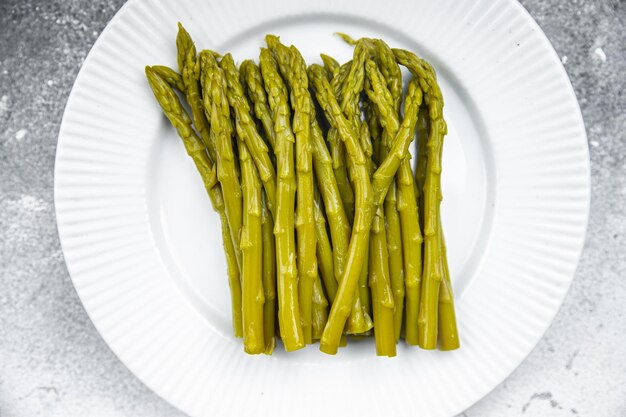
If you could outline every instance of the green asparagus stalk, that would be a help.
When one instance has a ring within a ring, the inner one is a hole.
[[[427,146],[429,131],[428,121],[429,117],[427,108],[424,105],[419,112],[417,126],[417,138],[416,142],[417,148],[417,154],[418,156],[415,175],[415,179],[419,190],[423,190],[425,180],[428,157]],[[423,194],[419,197],[419,210],[421,223],[423,224],[424,204],[423,206],[424,201]]]
[[[315,118],[311,118],[311,134],[313,149],[313,160],[315,177],[322,196],[329,225],[333,249],[334,271],[335,278],[338,283],[341,278],[348,250],[351,231],[351,224],[341,199],[342,195],[338,182],[333,174],[333,162],[325,143],[320,129]],[[359,297],[355,297],[353,305],[345,331],[351,334],[361,333],[371,328],[372,324],[370,317],[364,314]]]
[[[333,302],[337,289],[337,281],[334,274],[334,270],[333,251],[327,231],[322,199],[316,186],[314,190],[315,194],[314,208],[315,224],[315,229],[317,241],[317,256],[319,267],[319,273],[323,281],[326,292],[331,303]]]
[[[391,287],[388,264],[388,258],[386,233],[384,225],[384,215],[382,207],[379,206],[374,217],[371,230],[370,243],[370,255],[369,259],[370,267],[369,284],[372,290],[372,306],[374,314],[374,331],[377,356],[387,356],[392,357],[396,355],[396,340],[394,326],[394,298]]]
[[[265,38],[269,49],[274,55],[279,65],[279,69],[289,86],[291,93],[291,100],[294,113],[292,129],[295,136],[295,160],[297,187],[296,219],[297,257],[299,276],[299,293],[300,313],[305,343],[312,344],[312,300],[313,284],[317,276],[317,261],[315,256],[316,244],[314,209],[313,198],[314,200],[311,145],[311,121],[314,117],[311,98],[308,89],[308,79],[306,73],[306,65],[300,53],[295,47],[289,48],[279,42],[278,37],[268,34]]]
[[[320,277],[317,275],[313,288],[313,303],[312,326],[312,336],[315,341],[320,339],[328,317],[328,301],[324,293]]]
[[[330,127],[328,134],[328,145],[330,150],[332,161],[334,174],[341,194],[342,203],[349,221],[351,225],[354,218],[354,207],[355,199],[353,190],[349,180],[348,175],[346,160],[345,148],[338,135],[337,129]]]
[[[243,218],[242,207],[242,194],[233,145],[232,129],[229,106],[226,97],[226,81],[223,71],[217,67],[210,67],[205,74],[205,83],[207,87],[207,91],[211,96],[211,126],[210,133],[212,137],[211,142],[215,144],[217,163],[217,175],[223,190],[226,214],[228,221],[232,239],[235,244],[235,251],[241,269],[241,262],[242,256],[239,242]]]
[[[370,265],[369,260],[369,250],[364,260],[359,279],[358,290],[358,294],[362,307],[369,317],[372,317],[372,312],[369,287],[369,269]],[[373,150],[368,124],[366,123],[361,123],[359,127],[359,135],[361,146],[365,155],[367,168],[369,175],[373,174],[374,166],[372,160]],[[379,239],[386,238],[384,234],[376,236]]]
[[[293,78],[300,71],[296,66],[299,64],[292,58],[294,53],[295,48],[290,49],[281,43],[277,37],[269,35],[266,38],[270,50],[274,53],[281,71],[292,91],[292,99],[296,97],[295,92],[298,81]],[[351,313],[345,330],[349,333],[359,333],[368,330],[372,327],[371,319],[362,310],[360,299],[357,298],[354,303],[353,310]],[[306,95],[309,99],[311,112],[313,109],[313,103],[308,91],[308,78],[307,81],[307,89],[302,89],[302,95]],[[340,249],[346,248],[349,240],[341,235]],[[317,130],[316,125],[316,117],[314,116],[309,118],[312,124],[312,130]],[[312,140],[318,140],[321,136],[316,132],[311,135],[317,137]],[[296,57],[300,62],[300,66],[304,67],[304,60]],[[303,296],[301,293],[300,302],[301,308],[303,304]],[[298,149],[298,135],[296,135],[296,149]],[[343,265],[343,261],[340,261],[340,270]],[[294,127],[296,124],[297,118],[294,118]],[[301,70],[305,74],[305,67]],[[340,219],[342,226],[344,219]],[[298,152],[295,158],[298,159]],[[298,190],[302,189],[299,185]],[[301,205],[299,200],[298,206]],[[299,192],[299,195],[304,194]]]
[[[383,203],[389,185],[406,153],[415,133],[415,119],[422,98],[420,89],[414,79],[409,83],[405,110],[406,117],[392,143],[391,150],[380,166],[374,173],[370,184],[366,163],[366,159],[356,134],[343,114],[334,96],[334,92],[324,75],[323,67],[312,65],[309,69],[309,77],[314,86],[315,94],[329,121],[338,131],[352,162],[356,191],[356,213],[345,270],[338,289],[320,345],[322,351],[332,354],[336,353],[342,329],[349,312],[349,307],[357,287],[361,266],[368,248],[367,239],[373,216],[373,207]]]
[[[262,198],[262,236],[263,276],[262,280],[265,303],[263,309],[263,325],[265,348],[264,354],[271,355],[275,347],[275,329],[276,307],[276,259],[275,242],[273,233],[274,225],[271,213],[267,210],[265,191],[263,189]]]
[[[419,81],[421,87],[427,98],[426,102],[429,112],[430,131],[426,147],[428,157],[424,182],[424,231],[425,239],[423,279],[421,291],[421,302],[419,312],[419,345],[425,349],[434,349],[437,345],[437,334],[439,328],[449,327],[449,323],[438,323],[438,301],[440,288],[445,268],[441,263],[441,240],[443,233],[439,231],[441,194],[440,189],[441,161],[444,136],[447,132],[447,126],[443,117],[443,100],[434,71],[430,65],[412,53],[404,50],[394,49],[393,51],[398,63],[408,68]],[[445,321],[455,320],[454,315],[446,314]]]
[[[398,190],[396,185],[399,181],[400,170],[406,169],[408,161],[404,161],[396,175],[396,181],[391,183],[385,199],[384,208],[386,222],[387,242],[389,257],[389,266],[392,291],[394,295],[394,330],[396,341],[399,340],[402,328],[404,311],[405,281],[403,250],[403,237],[407,237],[405,230],[406,221],[402,224],[398,209]],[[397,116],[388,122],[380,140],[379,162],[385,158],[391,138],[395,136],[399,125],[398,121],[402,96],[402,74],[393,54],[388,46],[382,41],[375,39],[371,41],[374,56],[377,60],[382,76],[380,86],[385,81],[387,88],[378,87],[378,92],[384,99],[387,109],[391,104],[392,108],[388,110],[390,117]],[[370,63],[366,68],[366,91],[374,91],[371,78],[378,75]],[[374,125],[380,124],[377,113],[378,110],[374,102],[370,101],[372,109]],[[412,250],[421,253],[421,249],[417,248]]]
[[[231,54],[227,54],[220,60],[220,67],[224,71],[228,86],[227,93],[228,100],[236,115],[236,125],[237,129],[242,131],[241,137],[243,137],[253,159],[267,195],[267,205],[272,215],[276,215],[276,172],[269,156],[269,150],[259,133],[250,112],[251,110],[240,81],[239,72],[235,65]]]
[[[260,179],[253,161],[247,148],[247,144],[240,139],[238,148],[241,167],[244,214],[241,238],[241,247],[243,256],[242,281],[243,305],[243,335],[245,352],[251,354],[259,354],[265,352],[266,346],[264,339],[264,306],[265,302],[263,288],[262,209],[261,194],[262,188]]]
[[[262,48],[260,56],[260,65],[265,88],[272,113],[276,138],[277,175],[278,179],[277,184],[275,226],[278,280],[279,322],[281,336],[287,351],[292,351],[304,347],[304,339],[300,317],[297,281],[298,277],[295,257],[292,255],[296,252],[294,220],[295,190],[296,186],[293,147],[295,141],[290,122],[291,112],[288,103],[286,87],[278,71],[277,63],[269,50]]]
[[[275,135],[270,107],[269,106],[266,93],[263,85],[263,81],[260,69],[252,60],[246,60],[240,64],[240,70],[243,77],[248,88],[249,95],[254,106],[254,111],[257,118],[261,122],[266,137],[269,142],[272,149],[275,149]]]
[[[333,127],[337,128],[340,135],[345,144],[353,164],[356,193],[356,204],[355,217],[347,259],[343,275],[339,283],[338,291],[329,316],[320,344],[320,348],[324,353],[336,354],[344,325],[350,313],[352,304],[357,291],[358,279],[368,246],[367,242],[372,216],[372,191],[367,168],[367,162],[357,135],[343,114],[334,96],[334,92],[325,76],[323,67],[313,64],[309,69],[309,76],[314,86],[317,98]]]
[[[381,163],[372,177],[372,186],[374,194],[374,202],[378,205],[382,204],[389,186],[393,180],[394,176],[403,160],[407,157],[408,149],[415,135],[415,127],[417,119],[417,114],[422,101],[422,92],[415,77],[408,84],[403,113],[405,117],[403,119],[399,129],[389,148],[389,152],[385,158]]]
[[[190,35],[184,28],[181,23],[178,23],[178,31],[176,40],[177,50],[177,58],[179,70],[182,77],[186,98],[190,108],[194,125],[201,138],[209,150],[209,153],[212,158],[217,158],[210,143],[211,139],[210,134],[209,122],[206,115],[202,100],[202,94],[200,86],[201,65],[200,61],[196,55],[196,49]]]
[[[397,207],[397,190],[394,181],[390,186],[384,204],[384,211],[386,223],[386,233],[389,262],[390,285],[394,296],[394,331],[396,343],[399,340],[402,328],[404,313],[404,305],[405,291],[404,272],[402,248],[402,232],[399,214]]]
[[[151,88],[165,115],[176,129],[184,144],[186,151],[192,159],[202,179],[215,211],[219,214],[222,226],[222,232],[223,244],[226,257],[229,283],[231,294],[232,320],[235,337],[242,337],[243,333],[242,326],[242,296],[239,269],[231,236],[228,221],[226,216],[224,200],[218,179],[216,167],[207,154],[203,143],[192,127],[191,119],[181,104],[176,94],[165,80],[149,67],[146,67],[145,72]]]
[[[439,314],[438,326],[439,346],[441,350],[454,350],[460,348],[460,343],[456,320],[452,287],[447,259],[447,252],[443,235],[443,231],[440,218],[439,228],[438,229],[442,270],[443,276],[439,294],[438,314]]]
[[[396,175],[397,193],[397,204],[402,232],[402,244],[405,280],[406,311],[405,340],[410,344],[414,345],[418,344],[418,319],[421,273],[422,269],[421,250],[422,237],[420,227],[412,170],[410,166],[410,158],[406,157],[401,163]],[[372,88],[366,92],[369,97],[377,106],[387,137],[395,137],[399,128],[398,114],[394,108],[394,99],[388,88],[383,75],[372,61],[368,61],[366,65],[368,77]],[[379,56],[385,54],[383,45]],[[389,49],[388,53],[394,56]]]
[[[305,61],[296,47],[291,47],[291,75],[289,80],[294,111],[293,128],[296,140],[297,205],[296,210],[297,225],[298,267],[300,274],[299,295],[305,343],[312,343],[313,285],[318,278],[318,268],[316,254],[316,237],[314,211],[314,184],[311,145],[311,122],[315,117],[312,100],[309,93]]]
[[[367,51],[360,43],[354,50],[353,60],[352,64],[344,81],[340,92],[341,98],[340,104],[344,115],[351,125],[355,132],[359,132],[359,141],[365,157],[367,170],[370,176],[372,171],[372,157],[373,151],[367,123],[361,123],[359,103],[360,96],[363,89],[365,77],[364,63],[367,55]],[[369,315],[370,307],[368,285],[368,271],[369,263],[368,261],[369,251],[366,251],[361,269],[359,281],[359,296],[362,306]]]
[[[355,203],[354,192],[348,176],[348,168],[345,147],[340,139],[336,129],[331,126],[328,133],[328,143],[333,161],[333,166],[338,184],[340,188],[345,210],[351,223],[354,221],[354,207]],[[334,76],[330,81],[334,92],[338,102],[341,103],[342,98],[343,86],[351,68],[352,60],[333,70]]]

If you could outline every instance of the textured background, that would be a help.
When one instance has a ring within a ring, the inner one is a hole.
[[[98,335],[78,299],[67,272],[59,244],[53,210],[53,164],[58,130],[67,96],[85,56],[102,29],[122,4],[123,0],[0,0],[0,417],[61,416],[126,416],[143,417],[179,416],[183,415],[151,392],[121,364]],[[587,240],[573,285],[553,325],[526,361],[501,386],[462,415],[466,417],[565,416],[626,417],[626,118],[624,97],[626,65],[626,1],[524,0],[524,4],[552,41],[569,75],[580,102],[589,138],[592,174],[591,216]]]

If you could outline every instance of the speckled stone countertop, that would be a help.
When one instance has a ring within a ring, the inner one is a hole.
[[[183,416],[178,411],[151,392],[122,365],[95,331],[75,292],[65,266],[57,234],[53,209],[53,169],[58,130],[67,96],[85,56],[103,28],[122,4],[124,0],[0,0],[0,417],[132,416],[137,417]],[[520,367],[490,394],[464,413],[463,417],[561,416],[626,417],[626,102],[622,91],[626,89],[626,2],[618,0],[524,0],[524,4],[552,41],[573,83],[586,124],[590,146],[592,177],[591,215],[585,249],[568,297],[546,335]]]

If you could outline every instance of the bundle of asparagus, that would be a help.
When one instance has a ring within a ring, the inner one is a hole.
[[[342,39],[354,46],[353,59],[341,65],[330,56],[321,54],[323,65],[307,65],[299,51],[270,34],[266,38],[267,47],[261,49],[258,65],[247,59],[238,68],[230,54],[222,55],[206,49],[198,53],[189,33],[180,24],[176,41],[178,71],[164,66],[145,67],[146,76],[160,106],[180,136],[203,181],[215,211],[220,215],[231,296],[234,336],[242,337],[247,354],[273,353],[277,330],[287,351],[297,350],[319,339],[321,351],[334,355],[346,342],[346,335],[374,335],[377,355],[396,356],[396,345],[403,335],[406,343],[428,349],[452,350],[460,347],[440,214],[442,146],[446,128],[442,110],[443,100],[432,66],[407,50],[392,49],[381,39]],[[417,135],[418,162],[415,174],[411,168],[409,147]],[[412,74],[403,99],[402,66]],[[187,113],[178,96],[187,101],[192,114]]]

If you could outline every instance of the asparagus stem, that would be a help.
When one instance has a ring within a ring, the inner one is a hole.
[[[313,285],[318,278],[318,268],[316,254],[316,238],[314,212],[314,187],[311,145],[311,120],[315,118],[312,101],[308,89],[308,79],[304,60],[296,48],[291,47],[291,88],[294,111],[293,128],[296,140],[297,206],[296,210],[298,247],[298,269],[300,273],[300,283],[301,317],[303,321],[303,330],[306,343],[312,343]]]
[[[233,147],[232,129],[228,102],[226,98],[226,82],[223,71],[217,67],[210,67],[205,74],[205,82],[207,92],[211,97],[211,125],[210,134],[215,145],[217,164],[217,176],[222,187],[225,205],[225,211],[235,248],[235,252],[241,269],[241,262],[242,256],[239,241],[241,231],[243,214],[242,209],[242,193],[235,160],[235,155]]]
[[[317,277],[316,240],[313,198],[314,200],[311,145],[311,121],[314,117],[311,98],[308,89],[308,79],[306,73],[306,65],[300,53],[295,47],[289,48],[282,44],[276,36],[266,35],[267,46],[277,59],[280,71],[287,82],[291,92],[291,100],[294,113],[292,129],[295,135],[297,193],[296,214],[297,255],[298,269],[300,275],[299,284],[299,291],[300,313],[305,343],[312,343],[312,307],[313,283]]]
[[[419,345],[425,349],[435,349],[437,344],[438,320],[438,305],[439,289],[441,282],[444,268],[441,263],[440,247],[438,227],[440,223],[440,182],[443,139],[448,130],[443,117],[443,101],[434,71],[430,65],[412,53],[404,50],[394,49],[393,51],[398,63],[408,68],[419,81],[422,89],[426,95],[426,102],[429,111],[430,127],[429,135],[426,147],[428,157],[424,182],[424,229],[425,241],[423,279],[421,291],[421,301],[419,311]]]
[[[371,317],[372,312],[369,285],[369,256],[370,254],[368,250],[361,270],[358,287],[358,295],[364,312]],[[369,128],[367,123],[360,123],[360,140],[363,151],[367,160],[367,169],[370,176],[373,172],[374,168],[372,160],[373,150]],[[385,235],[379,235],[378,239],[386,238]]]
[[[337,282],[341,279],[348,250],[351,231],[351,224],[342,201],[343,194],[333,173],[333,162],[325,143],[316,119],[312,117],[311,134],[313,149],[313,157],[314,171],[319,189],[321,193],[329,223],[333,250],[334,268],[334,275]],[[345,330],[351,333],[358,333],[363,329],[371,328],[370,319],[363,314],[360,300],[357,296],[354,301],[349,320]]]
[[[183,143],[188,154],[194,162],[209,196],[214,210],[219,214],[222,226],[222,238],[227,263],[229,283],[231,294],[232,321],[235,337],[242,337],[243,333],[242,326],[242,296],[239,269],[235,253],[235,247],[233,243],[225,211],[225,206],[221,188],[217,178],[216,167],[207,154],[203,142],[193,130],[190,117],[184,109],[175,93],[165,80],[149,67],[146,67],[145,72],[151,88],[164,113],[175,128]]]
[[[276,297],[276,257],[275,242],[273,233],[274,225],[272,217],[267,208],[265,191],[263,189],[262,198],[262,235],[263,277],[262,281],[265,301],[263,309],[263,325],[265,348],[264,353],[268,355],[272,353],[276,343],[275,338]]]
[[[269,156],[269,150],[257,130],[256,125],[251,116],[251,110],[240,81],[239,72],[235,65],[231,54],[226,54],[219,63],[224,72],[228,85],[228,100],[236,115],[236,122],[237,129],[242,131],[240,136],[245,139],[249,151],[253,159],[267,195],[267,202],[268,208],[274,216],[276,212],[276,172]]]
[[[318,187],[315,187],[315,199],[314,203],[315,229],[317,240],[317,256],[319,267],[319,273],[323,281],[326,291],[331,304],[334,300],[337,289],[337,281],[334,275],[333,251],[329,237],[326,228],[326,223],[321,195],[319,193]]]
[[[323,290],[321,281],[319,276],[317,276],[314,282],[313,291],[313,303],[312,326],[312,336],[314,340],[320,340],[324,327],[327,321],[328,313],[328,300],[327,300]]]
[[[440,216],[440,221],[438,231],[439,237],[441,261],[443,276],[439,294],[439,318],[438,323],[439,345],[441,350],[454,350],[460,348],[460,342],[458,333],[452,288],[447,260],[447,254]]]
[[[389,257],[389,265],[390,283],[394,298],[394,331],[396,343],[399,340],[402,328],[404,313],[404,304],[405,290],[404,273],[402,247],[402,232],[400,220],[397,207],[397,194],[395,182],[391,184],[384,203],[384,211],[386,222],[387,245]]]
[[[185,95],[190,108],[193,122],[196,129],[205,145],[209,150],[209,154],[214,161],[217,161],[216,156],[210,143],[209,122],[210,115],[206,117],[202,99],[202,95],[200,87],[200,62],[196,55],[196,49],[192,39],[189,34],[179,22],[178,24],[178,31],[176,40],[178,65],[182,80]]]
[[[348,153],[353,163],[356,195],[355,217],[347,259],[336,297],[331,309],[330,315],[320,343],[320,348],[324,353],[336,354],[343,328],[351,310],[351,306],[357,290],[358,280],[367,249],[367,243],[372,215],[372,191],[367,168],[367,162],[357,136],[340,109],[333,92],[321,66],[312,64],[309,68],[309,76],[314,86],[316,96],[328,119],[333,127],[337,128],[340,136],[346,145]]]
[[[371,64],[366,65],[366,91],[370,94],[380,94],[381,105],[384,102],[383,113],[387,114],[389,119],[379,141],[378,156],[377,160],[381,162],[387,154],[391,140],[397,132],[399,125],[399,116],[402,94],[402,75],[391,50],[384,42],[375,39],[370,42],[373,56],[377,59],[382,79]],[[391,183],[385,199],[384,206],[391,287],[394,297],[394,331],[396,342],[399,340],[402,328],[404,311],[405,280],[402,238],[407,234],[403,229],[398,209],[398,174],[396,174],[396,180]],[[381,129],[376,102],[371,100],[368,107],[371,113],[370,124],[375,129]],[[380,82],[376,87],[372,87],[372,77],[378,78]],[[378,133],[372,137],[379,137]],[[386,83],[387,88],[383,88]],[[400,169],[404,166],[403,162]]]
[[[217,194],[212,199],[214,210],[217,211],[220,217],[222,233],[222,240],[226,259],[228,280],[231,298],[231,318],[235,337],[239,338],[243,337],[243,309],[242,288],[240,272],[237,262],[235,248],[231,237],[230,230],[223,203],[223,198],[221,194],[221,189],[219,189],[219,197]],[[218,197],[221,201],[217,201]]]
[[[405,340],[410,344],[418,344],[418,319],[421,273],[421,244],[422,240],[412,171],[410,165],[410,158],[406,157],[401,163],[396,175],[397,193],[397,205],[402,231],[402,243],[405,283],[406,307]],[[387,136],[393,137],[398,133],[399,123],[394,107],[393,97],[385,85],[383,76],[372,61],[368,61],[366,65],[368,76],[371,80],[372,89],[368,91],[368,96],[377,106]]]
[[[353,130],[359,134],[358,138],[365,157],[368,175],[371,175],[373,169],[372,162],[372,157],[373,151],[367,123],[361,122],[360,114],[359,101],[365,80],[365,74],[364,65],[367,54],[367,50],[363,45],[359,44],[354,50],[352,63],[343,82],[339,91],[335,91],[340,97],[340,104],[344,115],[350,124]],[[367,317],[369,318],[370,309],[370,305],[368,285],[369,251],[365,251],[359,279],[358,292],[357,296]],[[350,319],[347,327],[354,327]],[[352,166],[351,159],[349,165]],[[370,329],[364,329],[365,332]],[[351,167],[351,171],[355,170]]]
[[[427,146],[429,132],[428,119],[428,110],[426,106],[424,106],[419,110],[416,132],[417,130],[417,138],[416,142],[418,153],[417,151],[418,158],[416,167],[415,178],[418,190],[423,190],[424,186],[428,157]],[[423,194],[421,194],[418,202],[421,225],[423,224],[424,204]]]
[[[243,302],[243,335],[245,352],[251,354],[260,354],[266,350],[263,325],[264,321],[264,294],[263,286],[262,211],[261,192],[262,188],[260,179],[246,144],[240,139],[238,148],[241,167],[244,212],[243,227],[241,237],[241,246],[243,257],[242,280]]]
[[[382,205],[388,188],[414,136],[416,114],[421,102],[421,92],[414,79],[409,83],[405,111],[406,116],[392,144],[391,151],[373,175],[373,182],[370,183],[365,157],[357,136],[341,111],[321,66],[312,65],[309,69],[309,76],[314,85],[316,96],[328,119],[337,129],[350,157],[355,175],[356,199],[356,213],[345,270],[338,289],[320,345],[322,351],[332,354],[336,353],[343,325],[349,313],[349,306],[356,289],[363,259],[368,248],[367,241],[373,215],[372,208],[376,205]]]
[[[248,88],[249,95],[254,106],[254,111],[256,116],[261,122],[266,137],[272,149],[275,149],[275,135],[270,107],[269,106],[266,93],[263,85],[263,81],[260,69],[252,60],[246,60],[240,64],[240,70],[244,80]]]
[[[272,113],[276,138],[277,174],[278,178],[276,204],[275,227],[274,231],[276,242],[278,280],[279,324],[281,336],[286,350],[291,351],[304,347],[304,339],[300,317],[297,282],[298,278],[295,258],[292,254],[296,254],[294,222],[295,189],[296,185],[294,164],[293,145],[295,141],[290,122],[290,109],[288,104],[286,87],[278,71],[277,64],[269,50],[262,48],[260,58],[260,65],[265,88]]]
[[[298,81],[293,79],[293,76],[298,73],[297,62],[289,58],[294,52],[295,48],[290,49],[280,43],[277,37],[269,35],[266,38],[269,48],[274,54],[278,62],[279,67],[291,88],[292,101],[295,96],[294,84]],[[354,303],[353,309],[350,315],[349,320],[346,326],[346,332],[351,333],[360,333],[369,329],[372,327],[371,319],[364,314],[358,297]],[[345,236],[340,236],[340,249],[347,248],[349,239],[346,234]],[[302,95],[306,94],[309,99],[311,111],[313,110],[313,103],[312,99],[308,93],[308,78],[307,80],[307,89],[302,89]],[[315,114],[310,119],[313,131],[318,130]],[[320,141],[321,135],[316,132],[311,135],[316,137],[314,140]],[[302,67],[304,63],[304,59],[299,59]],[[343,260],[341,260],[339,267],[341,269],[343,265]],[[294,118],[294,125],[296,125],[297,118]],[[296,135],[296,146],[298,142],[298,138]],[[301,297],[300,302],[302,307],[303,302]],[[342,226],[344,219],[340,219]]]
[[[372,290],[372,306],[374,314],[374,331],[377,356],[387,356],[391,357],[396,355],[396,340],[394,326],[394,297],[391,289],[388,264],[387,239],[384,224],[384,215],[382,207],[379,206],[374,217],[371,230],[370,243],[370,255],[369,259],[370,267],[370,271],[369,284]]]
[[[354,221],[354,209],[355,199],[353,190],[348,177],[345,148],[338,135],[337,129],[330,127],[328,134],[328,143],[332,160],[332,166],[335,178],[340,191],[341,200],[350,224]]]

